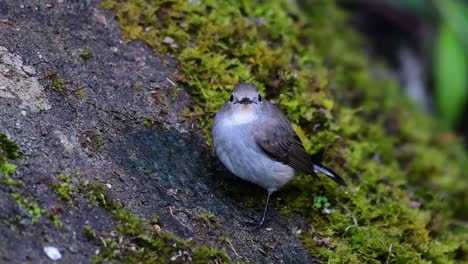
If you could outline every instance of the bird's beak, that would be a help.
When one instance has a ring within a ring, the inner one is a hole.
[[[236,102],[236,103],[245,104],[250,104],[254,102],[249,98],[245,97],[244,96],[241,100]]]

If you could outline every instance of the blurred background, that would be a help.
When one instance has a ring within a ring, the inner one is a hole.
[[[454,130],[465,141],[465,147],[468,147],[468,1],[456,0],[339,0],[340,4],[349,12],[354,25],[367,38],[366,45],[372,59],[377,60],[384,60],[394,71],[400,81],[405,92],[421,109],[437,117],[444,128]]]

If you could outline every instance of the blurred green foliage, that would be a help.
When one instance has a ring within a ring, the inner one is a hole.
[[[417,15],[429,23],[436,21],[437,30],[433,54],[433,78],[435,81],[435,99],[438,111],[441,121],[447,128],[456,126],[462,114],[465,109],[468,97],[468,2],[459,0],[434,0],[430,1],[420,0],[384,0],[387,2],[411,13]]]
[[[467,58],[461,41],[459,41],[456,34],[448,24],[445,23],[440,25],[435,48],[434,70],[434,74],[436,89],[436,94],[437,106],[441,116],[442,122],[448,127],[453,127],[459,120],[464,108],[468,93],[468,85],[467,81],[468,75]]]
[[[468,96],[468,10],[465,2],[450,0],[434,0],[439,11],[441,19],[440,20],[437,38],[434,53],[434,72],[437,105],[443,122],[449,127],[454,127],[460,119],[460,117],[465,108]]]
[[[425,0],[384,0],[382,1],[396,6],[419,16],[425,17],[435,15],[435,11],[432,5],[431,6],[431,1]]]

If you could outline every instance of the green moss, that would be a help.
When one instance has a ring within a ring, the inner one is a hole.
[[[142,85],[137,83],[138,84],[133,84],[131,88],[132,88],[132,90],[136,92],[140,92],[142,89]]]
[[[5,177],[6,179],[6,176],[14,173],[16,169],[16,165],[13,164],[5,161],[4,163],[0,165],[0,171]]]
[[[70,201],[74,193],[78,192],[78,187],[73,184],[72,182],[72,178],[69,177],[63,174],[60,174],[55,177],[58,181],[58,183],[52,185],[52,189],[57,196],[59,196],[62,200],[67,202]]]
[[[268,98],[280,104],[282,110],[289,118],[308,151],[312,153],[323,151],[324,163],[335,170],[348,181],[349,187],[340,189],[328,179],[317,181],[305,175],[299,175],[278,194],[284,202],[275,201],[284,213],[296,212],[304,215],[311,227],[302,237],[307,248],[311,253],[331,263],[393,262],[398,263],[447,263],[468,260],[466,225],[468,202],[468,185],[463,173],[468,169],[468,159],[460,143],[449,133],[440,131],[437,124],[416,109],[404,98],[395,82],[386,76],[383,67],[369,63],[362,51],[360,38],[349,25],[345,14],[330,0],[305,1],[302,7],[293,6],[292,1],[223,1],[217,0],[185,1],[103,0],[102,7],[114,10],[127,40],[141,39],[161,54],[170,53],[179,60],[180,71],[174,79],[191,93],[194,102],[184,114],[195,120],[208,137],[213,115],[225,101],[234,85],[242,81],[254,82]]]
[[[84,50],[80,53],[80,57],[82,60],[86,62],[93,58],[93,55],[91,51],[86,49],[87,50]]]
[[[82,99],[85,95],[85,93],[83,89],[81,88],[79,88],[74,91],[74,95],[79,99]]]
[[[101,186],[96,184],[83,184],[81,192],[86,194],[90,203],[103,207],[110,213],[116,224],[116,231],[119,235],[111,233],[103,233],[99,234],[93,231],[93,238],[98,238],[102,245],[102,249],[98,255],[92,258],[92,263],[112,262],[135,263],[167,263],[171,261],[202,263],[209,263],[209,261],[222,260],[228,260],[225,253],[218,250],[205,247],[201,247],[192,242],[185,241],[168,232],[162,232],[153,226],[159,221],[154,217],[147,221],[141,219],[125,210],[123,206],[113,200],[108,194],[108,190]],[[85,227],[85,233],[90,233],[91,231]]]
[[[7,161],[10,159],[15,159],[20,157],[20,153],[19,148],[16,143],[8,139],[4,133],[0,131],[0,173],[4,176],[2,180],[5,184],[9,185],[10,184],[14,184],[8,176],[14,173],[16,169],[16,165],[13,164]]]
[[[95,130],[93,134],[93,138],[92,142],[94,147],[94,149],[98,150],[102,147],[104,143],[104,139],[101,134],[100,132],[96,131]]]
[[[88,240],[92,240],[96,237],[96,233],[92,227],[88,225],[86,225],[85,227],[84,225],[83,231]]]
[[[181,87],[177,85],[178,86],[174,86],[173,88],[172,99],[173,101],[177,99],[180,93],[183,89],[182,87],[181,89]]]
[[[56,226],[58,228],[63,226],[63,222],[60,219],[55,213],[47,212],[45,213],[47,217],[51,220],[55,227]]]
[[[18,193],[12,193],[11,196],[31,217],[32,222],[35,223],[39,220],[40,217],[44,214],[44,210],[41,209],[37,203],[29,201],[27,198],[22,195]]]
[[[149,117],[148,117],[144,119],[143,122],[144,126],[149,127],[153,126],[154,124],[155,123],[153,119]]]
[[[150,220],[150,224],[152,225],[156,225],[160,223],[160,218],[157,216],[152,216]]]
[[[60,227],[63,225],[59,218],[54,214],[44,209],[42,209],[38,203],[34,202],[34,197],[27,197],[19,191],[24,188],[24,182],[19,179],[14,179],[12,176],[16,169],[16,165],[12,164],[7,161],[10,159],[18,159],[21,155],[18,145],[14,142],[8,139],[4,133],[0,132],[0,170],[1,182],[4,186],[8,186],[8,194],[15,200],[19,207],[25,211],[31,219],[32,224],[38,222],[41,217],[45,216],[49,218],[55,226]],[[22,217],[18,216],[16,217],[22,221],[23,221]]]
[[[226,263],[230,262],[230,260],[225,254],[220,252],[221,251],[211,249],[211,248],[206,247],[202,247],[195,250],[192,254],[192,259],[193,263],[201,263],[199,264],[208,263]]]
[[[209,212],[206,212],[200,215],[200,219],[203,223],[208,224],[217,224],[218,222],[216,217],[213,213]]]
[[[23,182],[20,180],[15,180],[8,175],[12,173],[6,173],[3,171],[2,170],[3,175],[2,179],[2,183],[5,185],[14,187],[18,187],[23,185]]]
[[[65,80],[63,78],[59,78],[54,81],[53,80],[52,86],[54,90],[60,93],[62,93],[64,90],[64,84]]]
[[[20,157],[20,153],[18,145],[13,141],[9,140],[6,135],[2,132],[0,130],[0,163],[4,163],[8,159],[15,159]]]
[[[51,84],[52,89],[58,93],[62,94],[65,90],[65,79],[61,77],[58,73],[59,72],[52,71],[54,72],[50,72],[46,77],[46,78]]]
[[[82,146],[95,151],[99,151],[104,144],[105,140],[102,134],[99,130],[95,129],[96,130],[91,130],[84,133],[82,135],[80,138],[80,143]]]
[[[20,157],[20,151],[18,145],[14,142],[8,139],[6,135],[2,132],[0,132],[0,176],[2,176],[1,183],[12,188],[18,188],[22,186],[23,182],[20,180],[14,180],[11,176],[16,169],[16,165],[7,162],[11,159],[16,159]],[[25,210],[27,214],[31,217],[33,223],[37,222],[44,212],[36,203],[32,202],[20,193],[10,193],[10,196],[16,201],[19,206]]]
[[[14,180],[10,178],[8,181],[7,185],[13,187],[13,190],[9,194],[16,202],[20,208],[24,210],[30,219],[33,224],[38,222],[43,216],[48,217],[56,227],[62,227],[63,223],[56,214],[48,210],[44,209],[36,202],[34,197],[26,197],[25,195],[18,192],[20,188],[24,188],[23,181],[19,180]],[[23,221],[22,217],[18,216],[18,219],[21,219],[21,223]]]

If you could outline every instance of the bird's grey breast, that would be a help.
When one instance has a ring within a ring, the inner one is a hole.
[[[255,115],[255,117],[241,116],[243,117],[230,116],[224,112],[220,116],[216,116],[213,128],[213,139],[216,153],[225,166],[233,173],[239,177],[268,189],[275,190],[286,183],[294,175],[294,170],[290,167],[279,162],[273,160],[261,150],[255,141],[253,131],[261,125],[264,119],[270,118],[269,113],[264,111],[263,115]]]
[[[226,167],[233,173],[242,178],[248,178],[249,171],[251,171],[249,164],[246,164],[246,159],[251,159],[258,155],[261,155],[260,150],[256,145],[252,133],[255,126],[254,122],[239,124],[232,122],[233,118],[219,118],[215,122],[213,130],[213,139],[216,153]]]

